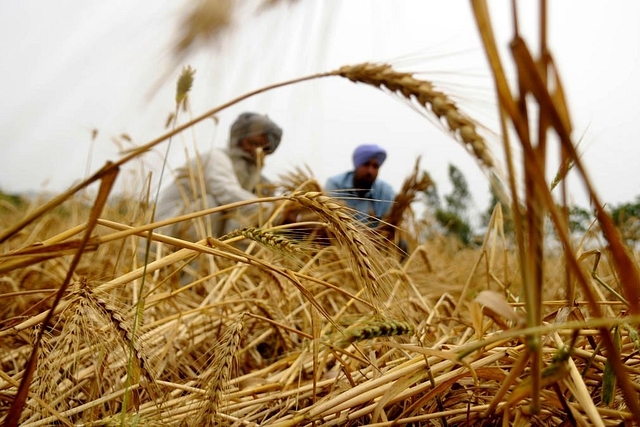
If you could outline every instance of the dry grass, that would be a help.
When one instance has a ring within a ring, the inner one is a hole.
[[[7,425],[241,425],[246,426],[393,425],[629,425],[640,417],[637,401],[639,356],[638,317],[633,288],[637,262],[621,244],[603,216],[593,232],[603,238],[598,251],[587,251],[568,237],[567,227],[547,194],[549,186],[536,175],[546,157],[526,133],[518,135],[526,153],[525,199],[511,207],[516,224],[514,236],[506,235],[501,205],[497,205],[481,246],[473,249],[441,236],[424,241],[419,220],[411,225],[416,248],[401,262],[388,254],[388,243],[353,219],[350,209],[323,194],[316,182],[299,171],[287,177],[283,195],[264,199],[279,204],[272,216],[265,215],[259,225],[219,238],[208,237],[195,242],[152,232],[161,226],[202,217],[220,209],[234,210],[239,204],[210,209],[148,225],[149,212],[129,197],[101,206],[109,191],[108,181],[92,202],[75,194],[91,182],[111,180],[118,167],[195,122],[198,118],[137,149],[52,201],[3,210],[0,259],[2,308],[0,322],[0,419]],[[339,75],[398,93],[434,113],[488,170],[495,165],[473,122],[443,93],[405,73],[397,73],[386,65],[361,64],[318,76]],[[290,206],[305,208],[314,218],[308,225],[325,231],[321,240],[276,222]],[[417,168],[401,193],[404,206],[397,225],[406,226],[410,201],[428,181],[418,179]],[[538,227],[543,218],[550,217],[561,240],[562,251],[548,250]],[[146,238],[155,241],[145,266],[139,251]],[[517,128],[521,118],[506,104],[507,117]],[[580,170],[579,160],[566,148],[567,157]],[[510,176],[511,190],[519,184]],[[482,22],[481,6],[475,15]],[[58,302],[51,296],[60,289]]]

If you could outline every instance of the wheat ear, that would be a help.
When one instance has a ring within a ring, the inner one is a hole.
[[[380,88],[385,88],[392,92],[400,94],[409,100],[414,100],[426,109],[436,115],[440,122],[444,121],[448,126],[450,131],[465,144],[465,148],[473,154],[485,167],[492,169],[495,163],[483,137],[477,133],[476,126],[473,120],[461,112],[456,104],[451,98],[441,91],[436,89],[431,82],[415,78],[412,73],[400,72],[396,71],[388,64],[363,63],[355,65],[346,65],[331,73],[333,75],[342,76],[354,82],[360,82]]]
[[[384,337],[409,334],[413,332],[414,328],[412,324],[404,321],[389,319],[376,319],[374,320],[368,319],[352,326],[338,333],[339,337],[336,341],[336,346],[343,347],[353,342],[365,340],[377,337]]]
[[[60,374],[63,370],[63,357],[72,354],[77,350],[78,332],[81,328],[82,316],[72,315],[70,319],[65,325],[65,333],[61,335],[61,339],[57,344],[53,342],[50,332],[42,328],[40,324],[35,327],[33,333],[34,343],[37,335],[41,334],[41,345],[42,349],[38,355],[38,362],[33,389],[34,394],[40,397],[43,401],[50,402],[54,402],[57,397],[56,392],[63,378]],[[72,312],[76,314],[76,309]]]
[[[218,420],[216,416],[221,402],[223,393],[228,383],[231,373],[233,362],[239,346],[242,333],[244,313],[241,313],[238,317],[225,332],[214,350],[214,357],[211,368],[211,377],[207,380],[205,400],[196,417],[199,426],[215,426],[219,425]]]
[[[151,382],[153,382],[153,376],[150,369],[151,365],[139,342],[139,337],[134,336],[128,323],[124,318],[117,307],[115,307],[103,299],[92,290],[85,278],[82,278],[78,285],[77,294],[104,319],[105,319],[120,338],[124,349],[127,349],[130,345],[133,349],[134,359],[141,373]]]
[[[333,199],[318,192],[307,192],[305,193],[295,193],[291,195],[290,199],[315,212],[322,220],[326,221],[340,242],[351,254],[350,261],[354,271],[353,277],[359,285],[371,293],[373,304],[377,301],[382,290],[379,279],[370,260],[375,258],[373,244],[366,237],[364,226],[354,219],[349,208],[337,202]]]
[[[251,227],[248,227],[236,230],[221,237],[220,240],[229,240],[233,238],[241,236],[248,239],[256,242],[270,249],[273,249],[277,251],[291,253],[301,253],[302,251],[298,244],[284,236],[275,234],[262,229]]]

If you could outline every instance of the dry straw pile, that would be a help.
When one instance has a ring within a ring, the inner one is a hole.
[[[558,134],[564,163],[571,162],[591,188],[571,140],[569,116],[550,51],[543,42],[540,59],[532,58],[524,41],[516,35],[511,46],[519,77],[518,93],[507,86],[483,1],[471,2],[494,75],[504,126],[504,145],[512,203],[496,206],[481,248],[461,248],[443,237],[420,241],[420,222],[396,209],[389,222],[401,225],[412,240],[412,252],[401,258],[383,238],[395,234],[387,229],[376,235],[363,228],[340,202],[324,196],[319,185],[300,171],[285,178],[283,195],[267,199],[280,206],[257,227],[242,229],[218,239],[203,235],[200,241],[185,241],[153,231],[172,222],[199,221],[219,208],[154,223],[148,205],[109,196],[120,166],[223,108],[268,88],[252,92],[179,126],[179,106],[188,101],[186,85],[181,85],[172,130],[99,170],[93,176],[50,201],[18,207],[1,205],[0,420],[7,426],[83,425],[270,426],[355,425],[629,425],[640,418],[637,375],[640,359],[638,262],[619,238],[595,193],[590,194],[598,215],[597,234],[602,238],[602,249],[586,252],[570,238],[563,208],[554,201],[543,173],[549,150],[544,130]],[[389,64],[362,64],[300,79],[339,76],[387,90],[408,99],[441,122],[491,176],[496,162],[474,122],[443,92],[407,73],[398,73]],[[417,165],[397,201],[406,209],[417,192],[430,184],[427,178],[417,179]],[[286,226],[276,223],[282,210],[293,208],[313,213],[313,221]],[[545,252],[543,224],[549,217],[562,244],[561,253]],[[514,134],[523,151],[524,182],[517,182],[509,135]],[[542,113],[538,124],[528,122],[525,94],[536,101]],[[505,238],[503,208],[511,210],[514,236]],[[89,201],[81,190],[99,180],[100,190]],[[547,73],[557,79],[549,86]]]

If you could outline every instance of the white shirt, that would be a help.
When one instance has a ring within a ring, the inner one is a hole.
[[[162,191],[156,210],[156,220],[166,219],[185,214],[241,201],[259,199],[253,192],[260,179],[260,170],[252,161],[236,155],[232,157],[228,151],[216,148],[191,160],[188,164],[178,170],[174,184]],[[193,241],[199,240],[209,235],[219,237],[241,227],[251,225],[250,217],[256,214],[260,205],[265,212],[271,209],[272,205],[263,203],[249,205],[226,212],[216,213],[202,218],[191,220],[186,223],[173,225],[170,230],[162,230],[173,236]]]

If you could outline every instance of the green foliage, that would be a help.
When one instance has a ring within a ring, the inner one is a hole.
[[[593,220],[593,214],[587,209],[577,206],[570,206],[568,209],[568,221],[569,231],[573,234],[583,234],[587,232]],[[494,189],[490,188],[491,199],[486,211],[482,215],[482,223],[486,226],[488,225],[495,206],[500,200]],[[514,226],[510,207],[503,206],[504,229],[505,235],[513,236]],[[553,227],[549,221],[546,221],[545,229],[547,234],[555,234]]]
[[[472,230],[469,224],[454,212],[440,209],[435,212],[435,217],[439,224],[445,228],[447,234],[456,236],[463,244],[467,245],[471,242]]]
[[[18,208],[23,205],[24,201],[25,202],[22,196],[14,194],[8,194],[0,191],[0,211],[8,210],[6,209],[11,206]]]
[[[466,179],[461,171],[451,164],[449,166],[449,178],[453,187],[452,192],[444,196],[445,207],[442,207],[436,184],[432,185],[424,192],[426,196],[426,203],[438,224],[442,227],[447,235],[456,236],[460,241],[466,245],[470,243],[473,232],[468,219],[468,209],[471,202],[471,196]]]
[[[584,233],[588,230],[593,218],[592,214],[586,209],[577,206],[569,207],[568,217],[569,223],[569,229],[571,233]]]
[[[433,216],[438,225],[442,227],[448,235],[456,235],[463,243],[467,244],[472,240],[473,230],[469,224],[468,211],[471,199],[466,180],[462,172],[453,165],[449,165],[449,179],[453,186],[453,190],[442,198],[442,202],[435,183],[424,191],[429,214]],[[621,204],[608,209],[614,223],[619,230],[625,242],[630,246],[637,247],[640,243],[640,194],[634,201]],[[568,224],[570,233],[578,235],[586,233],[591,226],[594,219],[593,213],[588,209],[577,206],[569,206],[568,211]],[[490,186],[491,199],[487,208],[480,217],[481,224],[488,225],[495,206],[500,200],[496,191]],[[512,235],[514,228],[509,206],[503,206],[504,230],[506,235]],[[554,228],[547,224],[546,233],[555,234]]]
[[[444,196],[448,211],[453,212],[461,216],[467,212],[471,200],[471,196],[466,179],[460,170],[453,165],[449,164],[449,177],[450,181],[453,186],[453,191],[449,194]]]
[[[435,210],[440,209],[441,205],[438,191],[436,183],[431,184],[424,192],[426,198],[426,202],[427,206]]]
[[[634,203],[625,203],[614,207],[611,211],[611,215],[616,226],[617,226],[626,242],[631,245],[634,245],[640,242],[640,196],[637,196]]]

